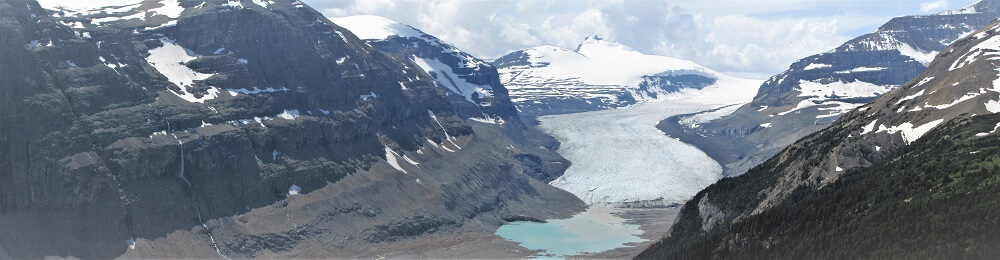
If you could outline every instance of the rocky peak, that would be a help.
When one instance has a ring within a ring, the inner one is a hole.
[[[412,61],[381,52],[300,2],[291,0],[229,0],[133,1],[0,1],[0,102],[0,121],[17,122],[0,126],[0,258],[44,258],[50,256],[86,258],[179,258],[260,257],[273,254],[330,256],[330,252],[301,245],[317,243],[345,255],[361,257],[365,247],[449,229],[488,229],[500,222],[501,214],[528,214],[501,205],[516,205],[521,209],[534,208],[540,196],[553,196],[573,208],[581,204],[570,195],[551,188],[525,174],[541,171],[540,162],[523,162],[504,147],[523,146],[492,123],[473,127],[455,113],[459,104],[437,85],[437,79]]]
[[[455,102],[460,116],[464,118],[474,118],[478,120],[499,123],[505,120],[517,120],[517,114],[507,95],[507,89],[497,81],[498,76],[496,70],[492,65],[469,54],[435,37],[410,26],[379,16],[364,15],[333,18],[334,22],[345,27],[361,37],[368,44],[379,50],[392,55],[397,59],[408,60],[414,63],[418,69],[422,70],[434,79],[435,85],[447,93],[452,100],[466,102]]]

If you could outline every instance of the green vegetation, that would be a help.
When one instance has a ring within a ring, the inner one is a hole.
[[[978,138],[976,133],[991,132],[1000,118],[997,114],[966,119],[957,119],[933,131],[916,142],[897,151],[895,155],[866,168],[848,171],[836,181],[823,188],[801,187],[780,204],[764,212],[715,229],[707,233],[701,231],[701,221],[697,211],[697,202],[704,192],[688,203],[670,237],[653,246],[639,258],[698,259],[712,258],[769,259],[858,259],[980,259],[1000,257],[1000,133]],[[777,158],[742,176],[728,179],[708,189],[712,202],[743,213],[762,199],[752,193],[770,186],[782,166]],[[829,129],[804,140],[818,144],[840,143],[829,138],[848,134],[838,129]],[[816,149],[785,150],[794,153],[822,153],[826,146],[802,145]],[[790,156],[799,159],[812,157],[804,154]]]

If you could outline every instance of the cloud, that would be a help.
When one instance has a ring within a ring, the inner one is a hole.
[[[931,1],[925,2],[920,5],[920,11],[925,12],[929,12],[941,10],[945,9],[948,5],[948,1],[946,0],[938,0],[934,1]]]
[[[644,53],[656,54],[691,60],[719,71],[759,75],[777,73],[787,68],[788,64],[800,58],[829,50],[856,35],[844,36],[845,31],[883,23],[886,19],[845,15],[841,13],[823,14],[799,17],[766,12],[791,12],[803,8],[824,7],[820,3],[839,4],[836,0],[764,0],[767,4],[747,4],[742,0],[716,0],[668,2],[664,0],[629,1],[625,0],[593,0],[585,1],[546,0],[478,1],[452,0],[302,0],[332,17],[365,14],[380,15],[412,26],[442,39],[465,51],[482,58],[495,58],[516,50],[548,44],[573,49],[587,36],[599,35],[607,39],[620,42]],[[744,13],[734,12],[730,5],[739,6]]]

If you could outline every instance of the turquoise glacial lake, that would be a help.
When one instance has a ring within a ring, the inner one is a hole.
[[[628,247],[627,243],[637,243],[647,241],[639,237],[643,232],[639,225],[627,224],[625,219],[612,214],[615,209],[599,206],[593,206],[586,211],[567,219],[557,219],[547,220],[547,223],[523,222],[512,222],[499,228],[496,234],[510,241],[517,242],[524,248],[544,251],[535,257],[542,258],[560,258],[597,253],[619,248]]]

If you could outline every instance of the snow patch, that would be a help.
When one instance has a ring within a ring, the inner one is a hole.
[[[41,45],[39,41],[37,40],[33,40],[25,46],[29,49],[34,49]]]
[[[291,185],[288,191],[288,194],[291,195],[297,195],[301,193],[301,187],[298,186],[293,184],[294,185]]]
[[[285,109],[282,113],[277,115],[277,117],[278,117],[289,120],[295,120],[300,114],[298,110],[289,110]]]
[[[473,97],[483,98],[493,96],[492,88],[488,86],[480,85],[469,82],[465,79],[457,76],[461,74],[455,72],[453,68],[443,63],[436,59],[427,59],[414,56],[411,56],[412,60],[423,70],[434,77],[437,83],[444,86],[454,93],[464,96],[469,102],[476,103]]]
[[[387,147],[385,147],[385,154],[387,162],[394,168],[404,173],[407,173],[400,165],[398,161],[397,160],[397,156],[398,156],[394,151]]]
[[[999,129],[1000,131],[1000,123],[997,123],[997,124],[993,130],[989,132],[979,133],[974,136],[980,137],[984,137],[997,132]]]
[[[446,138],[444,138],[458,149],[462,148],[456,144],[453,140],[453,139],[448,133],[444,126],[440,122],[434,113],[430,110],[428,110],[429,115],[439,126],[442,130]],[[448,147],[442,145],[441,147],[446,150],[450,152],[455,152],[454,150],[448,149]]]
[[[712,111],[700,113],[690,116],[682,118],[679,122],[682,125],[688,126],[692,126],[692,128],[696,128],[700,124],[704,124],[729,115],[733,113],[740,108],[742,104],[732,105],[728,106]]]
[[[1000,55],[1000,37],[992,36],[973,47],[967,52],[953,63],[949,70],[952,71],[963,67],[976,61],[981,57],[988,56],[995,56]]]
[[[366,101],[374,99],[377,99],[379,96],[373,92],[372,92],[369,94],[361,95],[359,98]]]
[[[414,166],[419,165],[419,163],[412,159],[407,156],[408,155],[403,155],[402,158],[407,162]]]
[[[861,135],[864,135],[873,131],[878,120],[874,120],[870,123],[862,128]]]
[[[829,68],[833,66],[828,64],[812,63],[814,64],[810,64],[805,67],[804,70],[811,70],[825,68]]]
[[[859,67],[849,70],[842,71],[838,71],[835,73],[841,74],[845,74],[861,72],[871,72],[884,70],[887,68],[881,67]]]
[[[938,53],[934,51],[928,52],[923,52],[914,48],[907,44],[901,44],[897,47],[897,51],[902,55],[907,56],[916,61],[926,66],[932,61],[937,54]]]
[[[153,9],[149,10],[150,12],[154,12],[158,14],[166,16],[172,19],[175,19],[179,17],[185,9],[185,8],[181,6],[178,0],[164,0],[160,1],[163,6]]]
[[[473,117],[468,119],[470,120],[481,123],[492,124],[501,125],[506,122],[501,118],[499,117],[495,117],[485,116],[485,114],[483,118],[477,118]]]
[[[907,96],[905,97],[896,102],[897,105],[902,103],[908,100],[911,100],[924,94],[925,90],[922,90],[917,93],[909,96]]]
[[[803,80],[800,80],[799,84],[795,89],[800,92],[797,96],[807,98],[799,102],[794,109],[777,114],[781,116],[803,109],[815,106],[829,106],[821,109],[831,111],[831,113],[823,117],[832,117],[849,111],[862,105],[862,104],[849,103],[835,100],[837,99],[852,98],[861,98],[878,96],[891,90],[893,86],[882,86],[862,81],[844,82],[839,81],[825,84]]]
[[[184,63],[194,60],[201,56],[188,49],[176,44],[174,40],[165,37],[160,39],[163,46],[148,50],[149,56],[144,59],[161,74],[165,76],[169,81],[177,86],[181,89],[181,93],[168,89],[169,92],[174,94],[189,102],[196,103],[200,103],[217,98],[220,90],[213,86],[209,86],[206,94],[198,98],[189,90],[196,81],[204,80],[215,75],[197,72],[187,67]]]
[[[242,4],[241,0],[228,0],[227,3],[223,4],[223,6],[227,6],[232,7],[237,9],[244,8],[244,7]]]
[[[878,132],[885,132],[890,134],[901,133],[903,137],[907,144],[909,144],[915,141],[944,121],[944,119],[939,119],[927,123],[920,126],[916,127],[910,122],[904,123],[898,126],[894,126],[886,129],[885,125],[880,125]]]
[[[259,6],[266,8],[269,8],[269,5],[274,3],[270,0],[253,0],[253,4],[254,3]]]
[[[290,90],[286,87],[282,87],[277,89],[270,87],[263,89],[257,87],[253,87],[251,90],[243,89],[225,89],[233,96],[237,96],[238,93],[246,94],[251,95],[263,93],[286,92]]]
[[[940,110],[946,109],[952,106],[956,105],[960,103],[974,98],[980,95],[980,93],[969,93],[967,94],[952,102],[953,103],[938,105],[931,105],[925,104],[925,108],[932,108]]]
[[[989,100],[984,104],[986,109],[990,112],[993,113],[1000,113],[1000,102],[999,102],[995,100]]]

